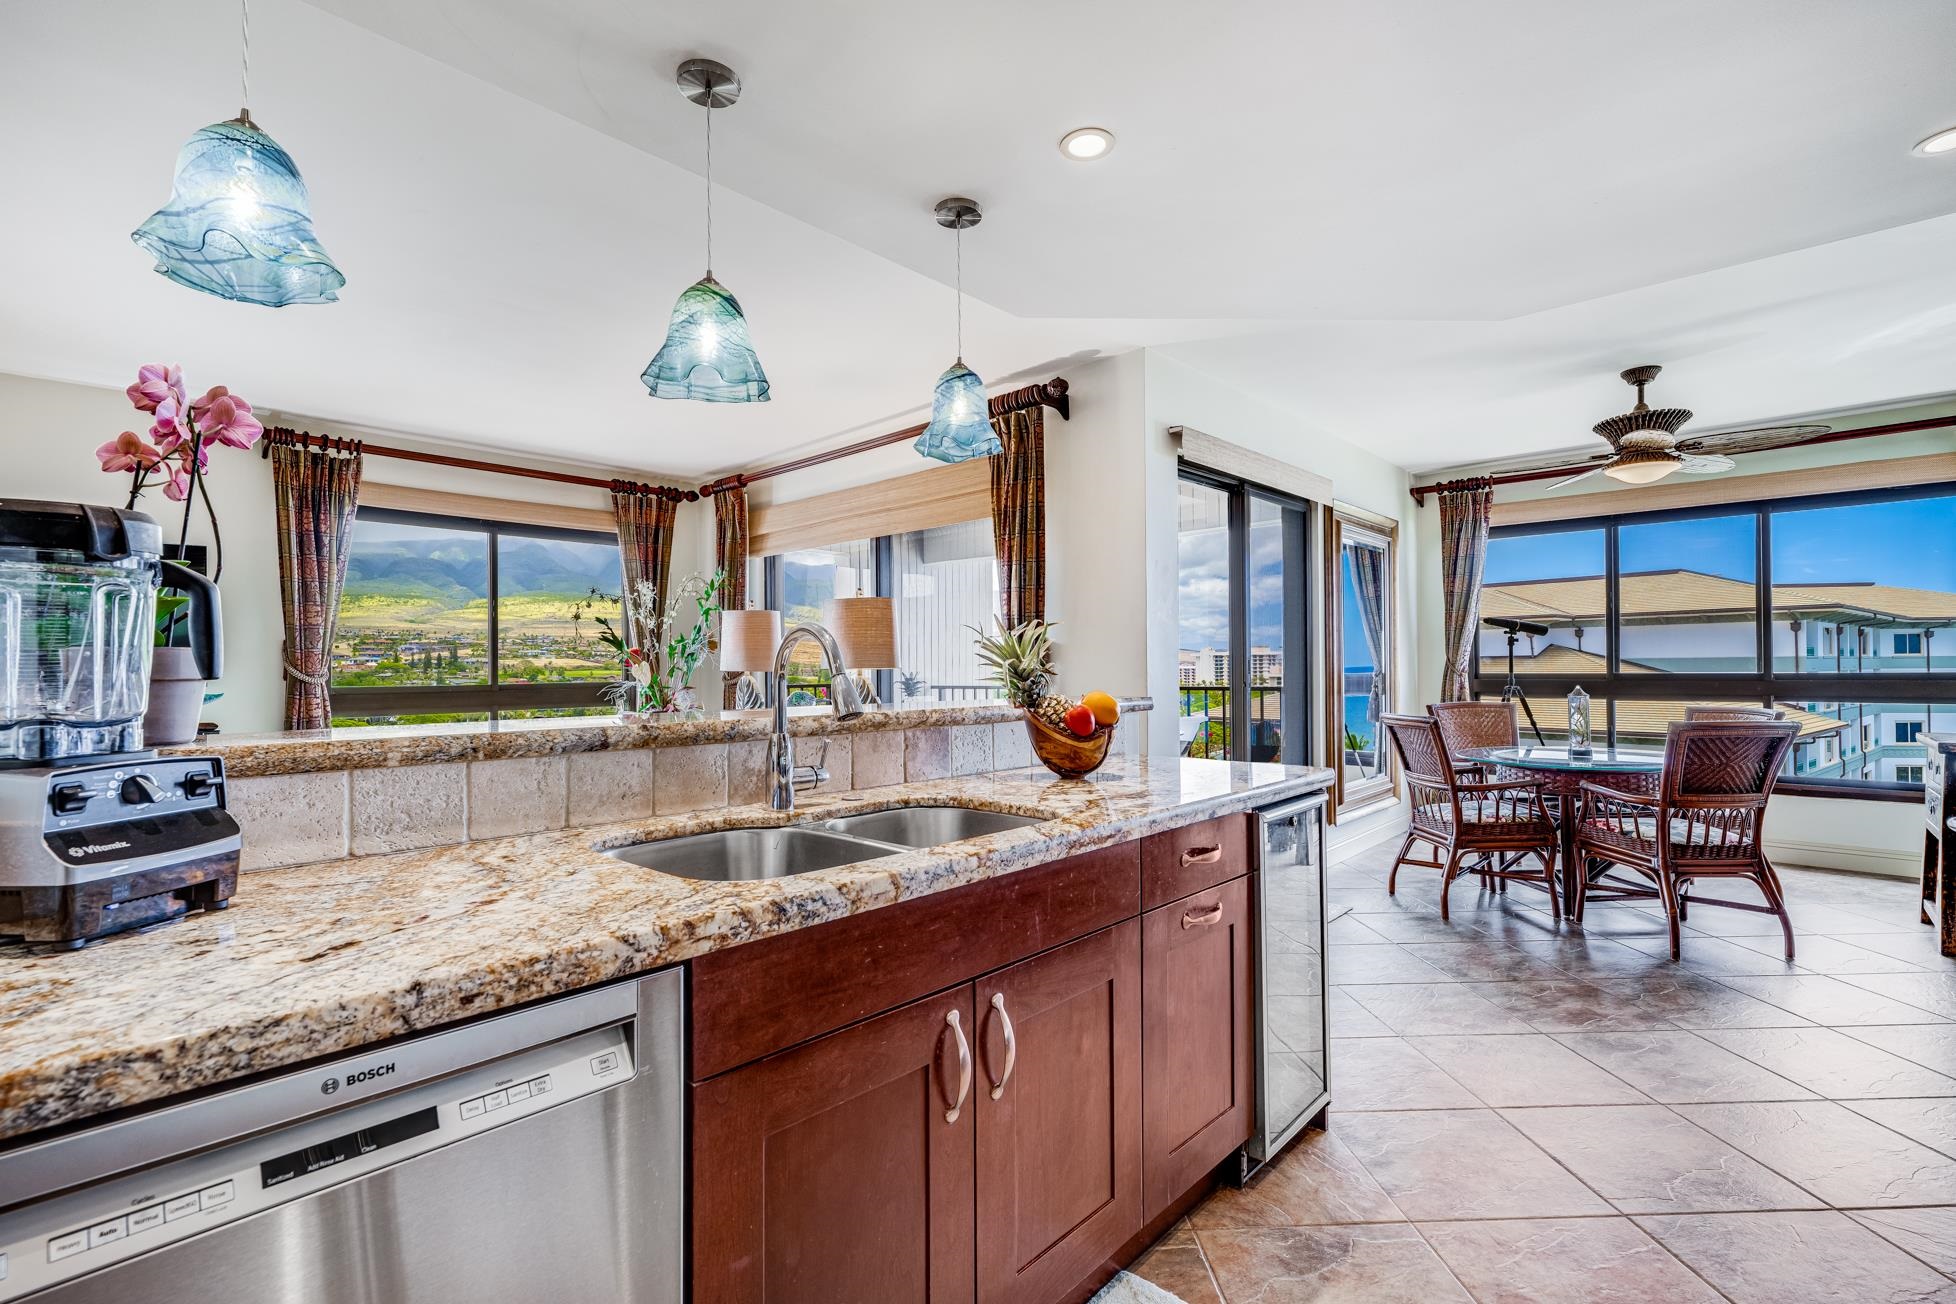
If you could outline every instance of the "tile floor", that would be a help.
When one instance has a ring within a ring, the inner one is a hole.
[[[1647,902],[1592,904],[1584,929],[1555,925],[1539,892],[1515,885],[1502,897],[1455,885],[1452,924],[1440,921],[1432,871],[1404,870],[1396,900],[1383,890],[1391,847],[1364,851],[1331,870],[1329,938],[1332,1111],[1328,1131],[1309,1133],[1243,1191],[1221,1190],[1150,1249],[1134,1271],[1193,1304],[1289,1304],[1294,1301],[1531,1301],[1956,1304],[1956,962],[1942,959],[1907,882],[1783,868],[1799,947],[1788,966],[1773,918],[1703,907],[1689,919],[1682,964],[1670,963],[1663,919]]]

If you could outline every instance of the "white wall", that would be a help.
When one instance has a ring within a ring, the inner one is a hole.
[[[279,667],[283,634],[270,465],[257,451],[216,448],[211,451],[209,487],[224,539],[224,571],[219,583],[223,601],[226,676],[214,687],[224,695],[206,708],[204,717],[229,733],[276,731],[283,723],[283,687]],[[149,415],[134,410],[123,391],[0,374],[0,465],[6,466],[0,496],[123,505],[129,477],[101,473],[93,450],[123,430],[148,431]],[[501,498],[610,510],[605,490],[370,456],[363,469],[368,481]],[[266,425],[285,424],[316,434],[362,437],[397,446],[491,458],[481,449],[464,449],[277,410],[246,392]],[[709,504],[681,504],[673,565],[676,576],[712,567],[712,514]],[[148,489],[140,506],[165,524],[167,538],[174,541],[183,508]],[[192,516],[189,542],[210,544],[208,523],[201,510]],[[221,376],[187,375],[191,392],[200,393]],[[560,465],[554,468],[603,475],[589,467]],[[525,457],[524,464],[551,468],[552,464]]]
[[[1911,803],[1776,797],[1768,816],[1768,851],[1785,862],[1913,877],[1919,870],[1923,808]],[[1744,456],[1733,477],[1956,451],[1956,427],[1856,441],[1791,448]],[[1429,522],[1415,572],[1423,608],[1435,614],[1420,632],[1417,676],[1421,702],[1436,697],[1443,667],[1440,566],[1436,500],[1429,498],[1420,517]],[[1956,402],[1942,401],[1821,418],[1841,430],[1956,415]],[[1541,482],[1496,488],[1496,502],[1540,500],[1585,493],[1630,492],[1632,488],[1603,476],[1595,476],[1560,492]],[[1418,483],[1431,483],[1474,473],[1470,465],[1417,474]]]

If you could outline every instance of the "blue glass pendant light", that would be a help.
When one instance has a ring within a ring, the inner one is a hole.
[[[711,273],[711,112],[737,102],[741,87],[737,75],[726,65],[707,59],[689,59],[679,66],[677,77],[680,94],[706,109],[706,245],[708,272],[683,292],[674,306],[664,344],[640,376],[652,397],[723,403],[769,401],[769,383],[751,341],[740,303]]]
[[[982,215],[975,201],[955,196],[941,201],[935,208],[938,224],[951,228],[957,235],[957,285],[958,357],[938,379],[935,386],[930,422],[913,446],[919,454],[947,463],[957,463],[1002,452],[1002,444],[991,424],[983,381],[962,360],[961,231],[979,223]]]
[[[295,303],[333,303],[345,280],[314,234],[307,189],[290,155],[252,121],[246,106],[236,119],[205,126],[179,152],[170,201],[130,234],[133,241],[155,258],[155,271],[178,283],[222,298],[277,307]],[[242,24],[244,101],[248,107],[249,71],[248,0],[244,0]]]

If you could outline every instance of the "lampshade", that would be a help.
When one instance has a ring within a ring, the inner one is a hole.
[[[665,342],[640,377],[653,397],[717,402],[768,402],[770,386],[749,337],[748,328],[737,299],[709,274],[681,293],[673,311]]]
[[[992,427],[983,382],[959,359],[938,378],[935,386],[930,423],[914,444],[915,451],[950,464],[1002,452],[1002,444]]]
[[[279,307],[289,304],[334,302],[346,279],[321,247],[313,230],[306,186],[290,156],[246,117],[202,127],[179,152],[170,202],[132,232],[131,239],[156,259],[156,271],[181,284],[225,299]]]
[[[850,597],[833,599],[827,604],[826,623],[838,641],[844,665],[851,669],[893,668],[898,664],[895,644],[894,599],[879,597]]]
[[[1604,475],[1624,483],[1635,485],[1650,484],[1665,478],[1681,468],[1682,462],[1676,454],[1629,449],[1618,455],[1612,463],[1604,468]]]
[[[763,609],[724,610],[721,614],[719,665],[723,672],[771,671],[782,633],[781,615],[778,611]]]

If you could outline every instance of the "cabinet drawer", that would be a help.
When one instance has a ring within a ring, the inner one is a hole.
[[[1245,814],[1219,818],[1150,836],[1142,845],[1142,908],[1152,909],[1244,874],[1250,869],[1249,852],[1250,815]]]
[[[692,1081],[701,1080],[1139,914],[1139,844],[1130,842],[700,957],[692,963]]]

